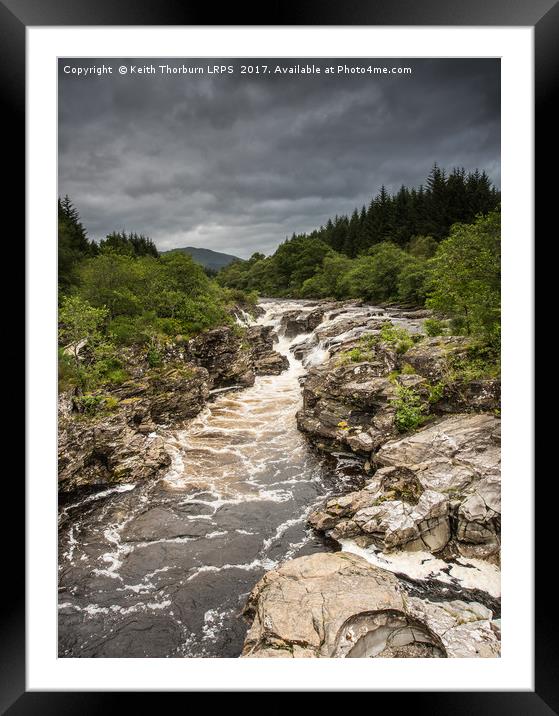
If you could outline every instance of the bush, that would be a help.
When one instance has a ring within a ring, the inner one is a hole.
[[[426,334],[431,337],[441,336],[446,333],[445,328],[445,324],[441,320],[434,318],[427,318],[423,323],[423,327]]]
[[[425,420],[425,408],[419,395],[414,389],[397,384],[396,389],[398,398],[391,402],[396,409],[395,418],[395,427],[401,433],[407,432],[415,430],[423,424]]]
[[[161,355],[158,348],[154,343],[148,347],[147,354],[147,361],[150,367],[154,368],[160,366],[162,362]]]
[[[379,335],[382,341],[391,345],[398,354],[404,354],[413,345],[415,341],[411,334],[406,329],[387,324],[380,329]]]
[[[398,278],[404,266],[409,260],[408,255],[393,243],[387,241],[378,244],[370,249],[368,255],[357,257],[352,263],[352,267],[343,276],[340,280],[340,287],[344,295],[379,302],[396,299],[398,295]]]
[[[64,352],[64,349],[60,348],[58,352],[58,389],[60,393],[74,388],[80,384],[80,377],[74,361],[72,357]]]
[[[81,396],[77,396],[73,398],[74,407],[80,412],[89,416],[93,416],[105,411],[112,411],[118,406],[119,402],[115,397],[98,394],[87,393]]]

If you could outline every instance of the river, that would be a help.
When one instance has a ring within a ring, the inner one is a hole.
[[[238,657],[248,627],[240,615],[248,594],[265,572],[286,559],[330,548],[327,544],[305,526],[307,514],[331,492],[353,483],[358,469],[355,459],[343,454],[334,459],[317,455],[296,427],[295,415],[302,401],[300,379],[306,369],[290,350],[306,336],[290,339],[280,336],[275,348],[289,358],[289,369],[277,376],[258,376],[253,387],[216,393],[206,407],[183,431],[162,430],[173,463],[164,478],[154,482],[124,484],[61,504],[59,539],[59,655],[65,657]],[[282,314],[306,304],[292,301],[266,301],[259,323],[279,326]],[[318,340],[305,364],[323,361],[328,355],[322,342]],[[372,312],[369,308],[352,311]]]

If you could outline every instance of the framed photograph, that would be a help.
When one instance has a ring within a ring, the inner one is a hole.
[[[25,147],[27,417],[25,555],[13,549],[17,564],[25,564],[25,590],[3,617],[2,708],[13,715],[50,708],[72,712],[100,708],[111,691],[368,691],[396,693],[428,712],[553,714],[559,711],[552,615],[535,602],[535,516],[533,374],[535,208],[549,210],[549,184],[535,183],[534,158],[554,145],[547,126],[557,71],[558,6],[548,2],[459,7],[441,3],[287,9],[262,21],[237,15],[207,25],[208,9],[136,3],[133,13],[108,4],[2,2],[2,84],[19,172]]]

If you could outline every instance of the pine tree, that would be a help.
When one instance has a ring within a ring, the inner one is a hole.
[[[67,195],[62,199],[58,198],[58,279],[60,290],[65,291],[77,282],[75,270],[77,263],[85,257],[95,255],[97,248],[95,244],[89,241],[78,212]]]

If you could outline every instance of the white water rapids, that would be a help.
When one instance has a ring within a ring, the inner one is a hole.
[[[274,348],[288,357],[290,368],[277,376],[258,376],[253,387],[216,393],[203,411],[182,430],[165,435],[173,463],[165,477],[153,483],[123,485],[90,495],[62,508],[65,517],[60,532],[60,580],[59,643],[61,656],[238,656],[247,626],[239,616],[247,594],[264,572],[290,557],[327,548],[322,539],[306,528],[306,516],[335,486],[337,490],[353,478],[357,462],[350,456],[331,462],[313,452],[296,426],[295,415],[302,402],[300,380],[306,369],[289,349],[301,336],[292,340],[281,337]],[[257,322],[278,326],[285,311],[302,308],[301,302],[264,302],[266,312]]]
[[[329,347],[340,340],[337,325],[345,338],[358,336],[364,327],[348,327],[348,319],[373,317],[384,312],[373,307],[347,307],[330,312],[312,333],[287,339],[279,331],[282,315],[291,310],[313,310],[310,304],[292,301],[263,301],[264,312],[257,323],[274,325],[280,337],[275,349],[289,358],[289,369],[276,376],[258,376],[251,388],[216,391],[203,411],[182,430],[162,431],[173,465],[160,481],[121,485],[77,498],[61,507],[59,550],[59,656],[73,657],[238,657],[247,627],[240,615],[249,592],[267,570],[290,558],[331,548],[305,525],[308,514],[331,493],[352,487],[362,475],[361,462],[353,455],[322,456],[313,451],[296,426],[295,415],[302,402],[300,379],[310,365],[318,365],[328,357]],[[416,331],[421,322],[406,321],[406,327]]]

